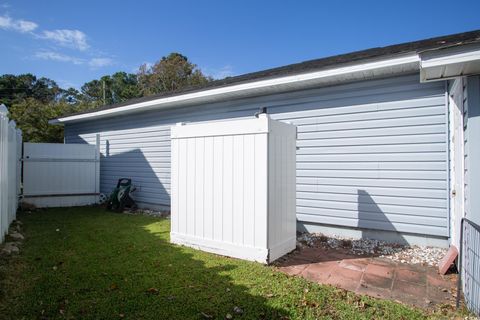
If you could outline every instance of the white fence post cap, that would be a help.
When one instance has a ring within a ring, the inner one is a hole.
[[[5,115],[9,112],[8,111],[7,107],[3,104],[1,104],[0,107],[0,115]]]

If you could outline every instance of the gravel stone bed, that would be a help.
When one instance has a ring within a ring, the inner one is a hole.
[[[446,255],[447,249],[430,247],[416,246],[408,246],[370,239],[355,239],[336,236],[331,237],[319,234],[302,233],[297,239],[297,243],[298,247],[321,247],[335,249],[346,249],[351,253],[356,255],[375,256],[401,263],[427,265],[436,267],[442,258]]]
[[[170,217],[170,211],[164,210],[163,211],[159,210],[141,209],[137,209],[135,210],[126,210],[123,212],[127,214],[138,215],[144,215],[156,217],[160,217],[169,219]]]

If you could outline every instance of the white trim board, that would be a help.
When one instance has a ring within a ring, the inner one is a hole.
[[[242,245],[242,246],[231,243],[227,243],[220,241],[181,234],[174,232],[170,232],[170,241],[173,243],[212,253],[236,258],[259,262],[264,263],[268,263],[268,256],[269,250],[265,248],[250,247]]]
[[[269,132],[269,124],[271,120],[268,118],[266,114],[260,114],[258,118],[253,118],[236,120],[222,121],[217,121],[214,125],[211,123],[198,123],[189,124],[183,127],[183,123],[177,123],[177,125],[171,127],[171,138],[174,139],[198,137],[227,136],[265,133],[265,134]]]
[[[270,249],[244,246],[237,245],[232,243],[228,244],[224,242],[211,239],[208,239],[171,232],[170,235],[171,242],[175,244],[182,245],[207,252],[242,259],[259,262],[262,263],[267,264],[275,260],[292,251],[296,248],[296,237],[290,238]]]
[[[472,44],[463,46],[450,48],[439,50],[427,51],[420,54],[420,81],[424,82],[444,80],[453,79],[458,77],[472,75],[480,73],[480,44]]]

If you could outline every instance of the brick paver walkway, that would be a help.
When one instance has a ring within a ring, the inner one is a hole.
[[[445,276],[439,275],[436,268],[425,266],[396,263],[390,260],[374,257],[360,257],[356,255],[349,254],[347,250],[341,249],[306,248],[288,255],[284,260],[277,263],[280,270],[290,275],[301,276],[307,279],[323,284],[328,284],[358,293],[384,299],[389,299],[424,308],[429,308],[437,304],[454,304],[456,288],[456,275],[452,274]]]

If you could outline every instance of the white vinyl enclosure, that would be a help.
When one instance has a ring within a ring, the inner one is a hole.
[[[172,207],[171,242],[180,244],[223,255],[266,263],[271,262],[294,249],[296,245],[296,201],[295,186],[296,126],[271,119],[265,114],[261,114],[258,118],[253,118],[192,124],[179,124],[171,128],[172,150]]]

